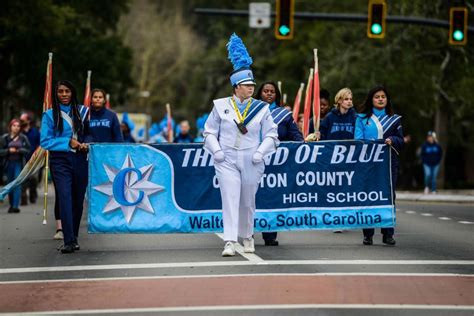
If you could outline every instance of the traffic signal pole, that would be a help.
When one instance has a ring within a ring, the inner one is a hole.
[[[358,22],[367,23],[368,15],[360,14],[323,13],[319,12],[294,12],[294,18],[300,20],[342,21],[351,22]],[[449,29],[450,25],[449,21],[419,17],[411,16],[394,16],[386,15],[386,21],[395,24],[406,24],[421,25]],[[249,10],[243,10],[220,9],[208,8],[195,8],[194,13],[204,15],[225,16],[249,17]],[[474,26],[468,26],[467,29],[468,33],[474,34]],[[276,13],[272,11],[271,16],[275,17]]]

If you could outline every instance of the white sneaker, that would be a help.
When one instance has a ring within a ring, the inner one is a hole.
[[[247,253],[254,253],[255,251],[254,240],[251,236],[250,238],[247,238],[243,239],[244,252]]]
[[[223,258],[224,257],[228,257],[236,255],[235,254],[235,247],[233,242],[229,241],[227,242],[226,243],[224,249],[222,253]]]
[[[430,188],[426,187],[424,189],[424,194],[429,194],[429,189]]]
[[[64,238],[64,236],[62,230],[59,230],[54,234],[53,239],[58,240],[63,240]]]

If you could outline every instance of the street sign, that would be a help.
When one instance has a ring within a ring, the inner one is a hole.
[[[269,28],[270,26],[271,7],[270,3],[266,2],[253,2],[249,4],[249,26],[252,28]]]

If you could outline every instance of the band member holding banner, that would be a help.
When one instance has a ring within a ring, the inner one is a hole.
[[[281,101],[281,93],[276,83],[270,81],[262,84],[256,94],[257,98],[270,104],[269,108],[274,122],[278,127],[278,137],[280,141],[296,141],[303,142],[304,140],[302,133],[299,130],[294,120],[291,112],[285,108],[281,106],[280,99]],[[277,236],[277,232],[264,232],[262,235],[266,246],[278,246]]]
[[[251,253],[255,251],[253,235],[254,231],[255,199],[256,192],[265,167],[263,157],[275,150],[279,143],[278,138],[277,127],[274,123],[267,103],[252,98],[256,84],[250,67],[252,61],[241,39],[234,32],[227,45],[229,56],[234,68],[230,78],[233,89],[234,96],[214,100],[214,106],[206,122],[203,134],[204,138],[204,147],[213,154],[215,170],[219,183],[222,201],[224,233],[225,246],[221,256],[235,256],[235,244],[240,236],[243,240],[244,252]]]
[[[399,167],[399,163],[398,154],[404,143],[401,121],[401,116],[394,114],[390,97],[384,86],[377,86],[370,90],[362,106],[362,112],[356,117],[355,139],[376,140],[384,140],[385,144],[389,145],[392,150],[391,155],[391,168],[392,190],[393,200],[395,200],[395,188]],[[383,243],[393,246],[397,243],[393,237],[394,231],[394,227],[390,227],[380,229],[383,236]],[[370,229],[363,229],[364,238],[363,245],[373,245],[374,228]]]
[[[80,248],[77,240],[83,209],[83,203],[88,179],[87,158],[87,144],[82,142],[88,134],[88,109],[84,106],[78,104],[76,90],[70,81],[60,81],[54,86],[52,108],[43,114],[41,129],[41,146],[45,149],[50,151],[50,166],[56,189],[64,237],[64,245],[60,252],[65,253],[72,253]]]

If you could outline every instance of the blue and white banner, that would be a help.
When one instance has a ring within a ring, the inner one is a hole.
[[[222,231],[221,197],[211,155],[202,148],[202,144],[166,144],[154,145],[132,144],[93,144],[90,149],[89,160],[89,233],[205,233]],[[275,153],[265,158],[266,168],[257,193],[257,212],[255,218],[255,231],[275,231],[321,229],[356,229],[374,227],[390,227],[395,225],[395,210],[393,202],[390,166],[390,150],[387,145],[376,142],[344,141],[329,142],[311,143],[282,143]]]

